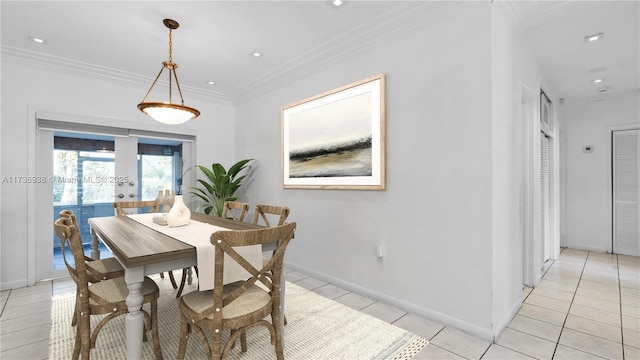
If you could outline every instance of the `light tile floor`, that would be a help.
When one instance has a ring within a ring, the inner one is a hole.
[[[523,289],[523,306],[496,343],[483,340],[456,329],[348,291],[295,271],[287,271],[287,280],[360,311],[371,315],[429,339],[430,343],[413,359],[603,359],[640,359],[640,257],[616,255],[569,249],[563,249],[558,260],[547,263],[540,287]],[[74,285],[69,279],[41,282],[36,286],[0,292],[0,359],[47,359],[48,339],[52,295],[74,291]]]

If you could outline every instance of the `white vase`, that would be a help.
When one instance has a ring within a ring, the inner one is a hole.
[[[191,213],[188,207],[184,204],[183,197],[177,194],[175,197],[174,203],[167,215],[166,214],[167,225],[171,227],[183,226],[189,223]]]

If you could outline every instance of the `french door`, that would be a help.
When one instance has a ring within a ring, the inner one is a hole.
[[[75,132],[69,125],[53,126],[45,122],[38,130],[39,144],[37,163],[40,175],[48,179],[48,183],[36,188],[37,203],[36,280],[69,276],[63,260],[59,242],[52,230],[52,223],[58,216],[59,211],[68,209],[73,210],[77,218],[81,236],[89,256],[90,230],[87,221],[90,217],[110,216],[114,215],[112,203],[116,201],[135,201],[155,199],[159,191],[169,190],[181,193],[183,183],[190,186],[191,182],[187,169],[193,166],[193,137],[161,133],[137,132],[133,130],[99,127],[93,132],[85,126],[82,132]],[[66,260],[73,260],[68,252]]]

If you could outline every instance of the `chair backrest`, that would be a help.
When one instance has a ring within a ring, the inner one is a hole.
[[[249,204],[245,202],[226,201],[223,206],[222,217],[224,217],[239,221],[244,221],[247,214],[249,208]]]
[[[129,215],[131,212],[125,209],[142,209],[147,208],[149,213],[154,212],[160,212],[160,206],[156,200],[150,200],[148,201],[142,201],[120,202],[114,202],[112,205],[116,211],[116,215],[119,216]]]
[[[54,222],[54,230],[61,242],[63,258],[70,275],[78,287],[78,291],[82,293],[84,291],[88,296],[88,280],[87,267],[85,262],[84,249],[82,242],[80,238],[78,229],[70,216],[62,216]],[[68,246],[74,258],[74,264],[72,264],[68,261],[64,250]]]
[[[260,224],[260,220],[261,218],[264,226],[270,227],[272,226],[269,220],[270,216],[275,224],[275,226],[284,224],[291,210],[287,207],[258,204],[255,208],[252,224]]]
[[[214,308],[227,306],[253,286],[257,282],[262,282],[270,291],[273,304],[277,307],[280,303],[280,290],[283,262],[286,247],[294,237],[297,223],[293,222],[279,226],[254,230],[230,231],[217,231],[211,235],[210,240],[215,247],[214,301]],[[251,274],[251,277],[226,296],[223,296],[223,277],[226,255],[236,262]],[[274,242],[278,244],[273,256],[262,264],[261,270],[252,265],[233,248],[265,244]],[[222,321],[221,312],[214,314],[214,321]]]

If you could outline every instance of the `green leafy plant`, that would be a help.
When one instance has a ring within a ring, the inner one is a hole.
[[[240,187],[247,174],[241,175],[239,174],[248,167],[248,163],[254,159],[244,159],[234,164],[227,170],[219,163],[213,163],[210,169],[201,165],[196,165],[206,177],[206,179],[197,179],[200,186],[190,187],[193,195],[205,202],[197,208],[196,211],[203,209],[206,214],[212,214],[221,217],[224,203],[227,201],[236,201],[238,198],[234,196],[236,192]]]

